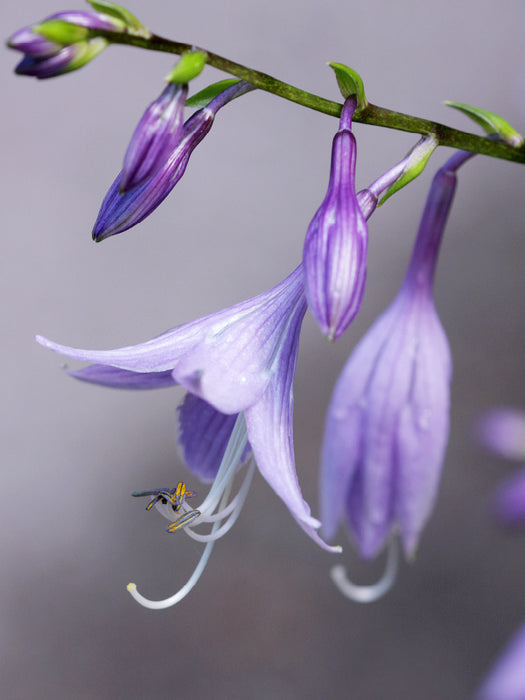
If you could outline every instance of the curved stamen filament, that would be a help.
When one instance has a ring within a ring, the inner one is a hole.
[[[249,467],[237,495],[228,503],[237,468],[247,443],[246,424],[242,413],[237,419],[214,482],[207,497],[199,507],[199,517],[193,516],[197,521],[212,523],[211,531],[206,535],[193,532],[189,521],[186,526],[181,523],[180,527],[192,538],[207,543],[198,563],[186,584],[173,595],[163,600],[150,600],[138,592],[136,584],[129,582],[127,589],[134,599],[140,604],[150,609],[165,609],[181,601],[197,583],[205,568],[216,540],[227,532],[237,520],[245,500],[254,470],[253,461]],[[195,512],[183,500],[178,510],[182,518],[189,517]],[[212,514],[217,505],[219,509],[217,513]]]
[[[220,466],[217,475],[207,496],[203,502],[199,507],[200,513],[213,512],[217,506],[227,483],[232,480],[234,474],[240,461],[247,442],[246,424],[243,414],[239,414],[236,421]]]
[[[210,534],[201,534],[193,531],[192,527],[188,526],[184,528],[187,535],[196,541],[207,542],[217,540],[227,533],[235,523],[239,516],[246,498],[254,471],[254,464],[252,460],[249,466],[242,485],[238,493],[226,508],[213,516],[209,516],[207,520],[213,520],[214,524],[219,524],[217,529],[212,528]],[[201,523],[201,517],[197,523],[196,521],[195,526]],[[231,513],[230,517],[224,522],[224,519]]]
[[[356,602],[363,603],[373,602],[379,599],[389,591],[394,583],[397,575],[399,555],[397,542],[396,538],[392,538],[388,546],[386,565],[382,576],[375,584],[369,585],[358,585],[349,580],[344,565],[335,565],[330,571],[330,575],[334,583],[341,593],[348,598]]]

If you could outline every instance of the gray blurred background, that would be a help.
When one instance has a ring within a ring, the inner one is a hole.
[[[414,565],[403,565],[395,588],[383,601],[368,607],[350,603],[335,590],[327,574],[333,558],[313,546],[258,475],[238,524],[217,546],[197,589],[177,607],[161,613],[141,609],[124,590],[131,579],[152,598],[168,596],[184,583],[198,559],[202,546],[164,532],[165,522],[129,496],[133,490],[173,485],[182,477],[203,494],[178,461],[174,433],[175,407],[182,395],[176,389],[147,393],[116,392],[74,382],[61,372],[61,358],[34,344],[35,332],[74,346],[105,348],[137,342],[274,286],[299,262],[305,230],[326,189],[334,119],[262,93],[250,94],[219,114],[211,133],[193,155],[185,177],[156,213],[137,228],[95,246],[90,231],[104,193],[120,167],[127,142],[146,105],[158,95],[173,58],[112,46],[84,70],[43,83],[11,74],[19,55],[5,51],[2,72],[2,287],[3,369],[2,547],[0,629],[2,698],[253,698],[452,699],[469,697],[509,636],[525,618],[525,539],[500,532],[490,518],[486,501],[496,484],[515,467],[483,453],[472,441],[472,424],[481,411],[496,404],[524,405],[522,301],[525,295],[522,168],[480,156],[463,169],[437,276],[437,303],[454,355],[452,430],[439,499]],[[232,0],[180,2],[130,0],[128,6],[155,32],[207,48],[332,99],[339,94],[327,61],[345,62],[361,72],[371,102],[475,131],[466,118],[441,105],[444,98],[495,109],[521,130],[525,129],[525,71],[522,48],[525,6],[522,0],[409,1]],[[304,324],[296,382],[295,436],[298,472],[305,496],[317,511],[317,469],[324,414],[335,379],[354,344],[391,299],[402,278],[432,173],[450,153],[439,149],[422,177],[373,216],[367,293],[359,318],[337,344],[327,344],[309,316]],[[359,187],[365,185],[399,159],[416,140],[414,136],[356,124]],[[88,7],[45,0],[1,4],[0,17],[4,36],[55,11]],[[347,545],[344,559],[354,580],[371,583],[381,573],[381,561],[365,567]],[[196,82],[200,87],[223,76],[209,68]]]

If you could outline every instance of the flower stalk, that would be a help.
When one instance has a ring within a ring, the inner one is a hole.
[[[525,163],[525,146],[513,146],[506,143],[463,131],[433,121],[398,112],[369,103],[366,107],[354,115],[355,122],[426,135],[433,135],[439,146],[447,146],[518,163]],[[339,118],[341,114],[342,104],[298,88],[267,74],[230,60],[203,48],[199,48],[206,56],[206,63],[211,66],[250,83],[255,87],[314,110]],[[91,35],[104,37],[111,43],[129,45],[144,49],[173,54],[181,54],[195,49],[191,44],[173,41],[152,33],[149,38],[105,30],[94,30]]]

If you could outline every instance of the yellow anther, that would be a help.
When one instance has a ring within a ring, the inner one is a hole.
[[[167,528],[167,532],[173,532],[187,525],[197,517],[201,515],[201,512],[197,510],[192,510],[179,518],[170,524]]]

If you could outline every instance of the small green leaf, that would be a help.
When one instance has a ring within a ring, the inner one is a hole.
[[[108,0],[87,0],[88,3],[97,11],[115,18],[121,21],[126,27],[129,33],[139,37],[147,38],[151,38],[151,33],[133,14],[123,7]]]
[[[357,95],[357,105],[356,112],[365,109],[368,104],[365,94],[363,81],[357,72],[345,65],[340,63],[331,62],[327,64],[334,70],[339,87],[343,97],[346,99],[351,95]]]
[[[439,142],[431,135],[422,138],[407,155],[407,161],[404,170],[400,176],[390,187],[386,192],[380,201],[378,206],[380,206],[395,193],[404,187],[417,177],[424,169],[427,164],[430,157],[436,148]]]
[[[190,97],[186,102],[186,106],[200,108],[207,106],[215,97],[228,88],[236,83],[241,82],[237,79],[226,79],[212,84]]]
[[[180,60],[165,78],[166,82],[179,83],[188,83],[200,74],[206,64],[207,56],[206,52],[200,51],[191,51],[182,54]]]
[[[67,45],[74,44],[85,39],[89,33],[87,29],[58,19],[52,19],[32,27],[32,31],[42,36],[49,41],[59,44]]]
[[[525,138],[505,120],[496,114],[483,109],[471,106],[466,104],[449,101],[444,101],[445,104],[461,111],[472,119],[479,125],[489,134],[497,134],[502,140],[511,145],[518,147],[524,144]]]

